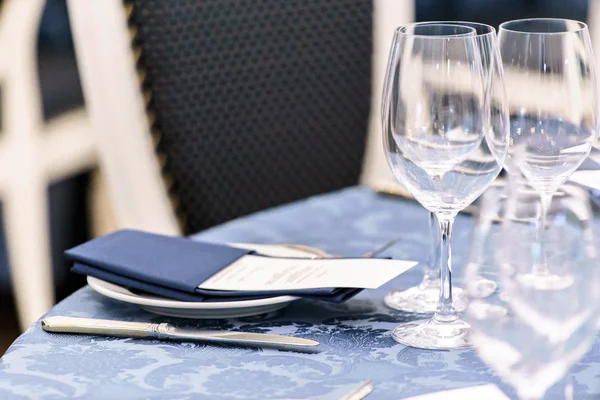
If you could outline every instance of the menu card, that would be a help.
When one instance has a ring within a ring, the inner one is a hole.
[[[245,255],[221,270],[198,286],[199,289],[219,290],[258,291],[270,291],[335,287],[372,289],[377,288],[416,265],[417,262],[410,261],[383,259],[354,259],[350,258],[340,259],[318,259],[274,258],[255,255]]]

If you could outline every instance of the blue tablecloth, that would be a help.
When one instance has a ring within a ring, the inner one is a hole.
[[[378,290],[366,291],[345,305],[336,305],[302,300],[275,314],[235,320],[217,320],[211,321],[171,319],[150,314],[135,307],[105,298],[86,286],[55,307],[49,314],[140,321],[164,321],[183,326],[269,332],[313,338],[322,342],[321,351],[313,354],[192,344],[44,333],[38,322],[19,337],[0,361],[0,399],[51,399],[76,398],[112,400],[123,399],[337,399],[367,379],[373,382],[375,390],[369,399],[398,399],[441,390],[490,383],[498,384],[512,399],[515,393],[500,382],[497,376],[479,360],[474,350],[448,351],[428,351],[404,347],[393,341],[389,332],[397,323],[409,320],[415,316],[388,310],[382,303],[383,295],[391,289],[416,284],[422,272],[417,268]],[[318,247],[335,254],[360,255],[401,234],[404,239],[388,253],[394,257],[425,261],[427,253],[427,214],[418,204],[395,198],[380,196],[365,188],[352,188],[249,216],[198,234],[202,240],[266,243],[300,243]],[[572,370],[576,399],[600,399],[600,341],[596,340],[592,349]],[[455,276],[461,276],[461,268],[471,231],[471,217],[459,215],[453,234]],[[558,384],[548,392],[547,398],[562,399],[562,386]]]

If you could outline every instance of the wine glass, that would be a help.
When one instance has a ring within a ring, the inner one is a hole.
[[[510,110],[511,148],[506,166],[510,173],[522,174],[541,197],[541,206],[538,230],[538,242],[541,247],[545,247],[544,232],[545,216],[554,194],[583,162],[589,154],[598,132],[598,100],[594,62],[588,29],[583,22],[560,19],[528,19],[505,22],[499,26],[499,46],[504,66],[506,88]],[[532,273],[527,277],[536,284],[550,286],[560,284],[555,276],[549,275],[544,261],[545,251],[539,251],[540,258],[532,266]]]
[[[430,241],[430,248],[427,262],[425,266],[424,276],[418,285],[406,289],[393,291],[384,296],[384,302],[388,307],[401,311],[415,313],[432,313],[436,311],[439,299],[440,283],[440,272],[437,268],[436,256],[439,236],[437,232],[437,222],[433,213],[428,212],[428,222]],[[482,67],[486,76],[495,75],[501,72],[495,66],[502,65],[496,48],[496,33],[493,27],[485,24],[469,22],[458,22],[439,21],[435,22],[420,22],[415,25],[449,25],[473,28],[482,58]],[[465,302],[460,299],[462,295],[462,289],[455,287],[452,294],[455,307],[459,307]],[[494,282],[482,281],[482,290],[486,290],[491,294],[495,289]],[[504,90],[502,82],[495,86],[493,90]],[[449,36],[462,35],[462,30],[452,32]],[[505,99],[503,92],[500,99]],[[493,79],[503,79],[499,76]]]
[[[554,195],[547,214],[547,265],[550,271],[569,284],[549,288],[530,284],[526,278],[539,250],[536,239],[541,200],[536,190],[522,185],[513,185],[508,193],[500,187],[492,187],[483,195],[476,229],[473,235],[471,249],[463,280],[469,302],[463,318],[471,325],[471,339],[481,359],[505,381],[515,388],[519,397],[524,400],[541,399],[548,388],[565,376],[572,365],[584,355],[592,344],[596,334],[596,323],[600,310],[600,272],[593,234],[593,216],[586,190],[570,185],[562,186]],[[479,295],[477,283],[481,277],[496,281],[499,289],[492,295],[484,298]]]
[[[415,321],[398,325],[391,334],[396,341],[409,346],[432,349],[450,349],[470,346],[468,324],[461,320],[453,305],[450,241],[453,222],[458,212],[474,201],[499,174],[508,150],[508,116],[502,84],[501,65],[494,65],[494,56],[490,61],[500,74],[488,74],[484,71],[485,57],[495,54],[496,47],[486,48],[487,53],[483,55],[472,28],[465,26],[433,23],[402,26],[396,30],[388,63],[382,103],[384,149],[388,163],[395,176],[420,204],[435,215],[439,225],[440,240],[436,257],[440,270],[440,292],[437,310],[431,319]]]

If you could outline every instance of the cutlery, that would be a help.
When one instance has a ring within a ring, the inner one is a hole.
[[[330,254],[324,251],[310,246],[297,244],[281,244],[280,246],[304,251],[311,252],[317,256],[314,258],[334,258],[339,257]],[[402,240],[402,237],[396,237],[377,248],[362,255],[361,257],[366,258],[373,258],[380,254]]]
[[[397,237],[387,242],[381,246],[371,251],[364,254],[363,257],[368,258],[373,258],[382,253],[386,250],[392,247],[400,241],[401,241],[403,237]]]
[[[280,244],[279,246],[285,247],[291,249],[303,251],[314,254],[316,259],[317,258],[330,258],[333,256],[328,253],[324,251],[317,248],[305,245],[299,244]]]
[[[360,385],[360,386],[356,388],[351,392],[341,398],[340,400],[361,400],[363,399],[369,394],[373,391],[373,385],[369,382],[365,382]]]
[[[48,332],[85,334],[154,339],[163,339],[184,341],[188,340],[215,343],[252,345],[257,346],[272,346],[276,345],[294,347],[314,347],[321,343],[308,339],[270,334],[230,331],[202,330],[178,328],[166,323],[150,323],[95,319],[59,316],[54,316],[42,319],[42,328]]]

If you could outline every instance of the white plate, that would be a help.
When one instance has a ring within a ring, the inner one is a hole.
[[[153,313],[168,316],[185,318],[206,319],[235,318],[267,313],[279,310],[298,298],[290,296],[282,296],[262,299],[228,302],[186,302],[167,299],[147,294],[140,294],[134,293],[123,287],[92,277],[87,276],[87,282],[97,292],[107,297],[128,303],[137,305],[141,308]],[[266,255],[286,257],[305,257],[309,258],[323,255],[323,253],[315,249],[314,251],[309,248],[291,248],[279,245],[266,245],[242,244],[236,243],[230,245],[254,250]]]

